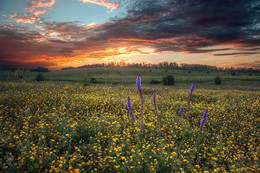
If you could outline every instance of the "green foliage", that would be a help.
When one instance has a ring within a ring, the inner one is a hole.
[[[97,82],[96,78],[92,77],[90,80],[90,83],[97,83]]]
[[[173,76],[172,75],[169,75],[165,76],[162,80],[162,81],[164,85],[174,85],[175,81]]]
[[[221,83],[221,78],[219,77],[215,77],[215,79],[214,80],[216,85],[220,85]]]
[[[157,80],[152,79],[150,83],[153,84],[160,84],[161,82]]]
[[[44,81],[45,80],[44,76],[40,73],[41,74],[37,74],[35,78],[36,81]]]

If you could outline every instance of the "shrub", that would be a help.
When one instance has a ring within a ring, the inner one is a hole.
[[[174,82],[174,77],[172,75],[169,75],[165,76],[162,80],[163,84],[166,85],[174,85],[175,81]]]
[[[150,83],[153,84],[157,84],[162,83],[160,81],[156,80],[153,79],[153,81],[152,79]]]
[[[97,81],[93,76],[90,80],[90,83],[97,83]]]
[[[221,78],[220,77],[216,77],[215,79],[215,83],[216,85],[220,85],[221,83]]]
[[[44,81],[45,80],[43,75],[41,74],[36,75],[36,79],[35,77],[36,81]]]

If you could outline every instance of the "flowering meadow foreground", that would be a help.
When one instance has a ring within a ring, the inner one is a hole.
[[[177,89],[173,87],[157,86],[155,90],[151,85],[147,86],[139,84],[137,79],[137,85],[127,86],[84,86],[80,84],[44,83],[24,83],[6,82],[0,84],[0,172],[132,172],[259,172],[259,133],[260,93],[256,91],[226,90],[196,89]],[[140,95],[143,101],[142,106]]]

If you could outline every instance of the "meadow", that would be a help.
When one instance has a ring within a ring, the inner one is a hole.
[[[92,69],[80,69],[50,72],[43,74],[46,80],[41,82],[33,82],[34,77],[37,73],[22,71],[9,72],[7,71],[1,72],[2,80],[0,84],[0,171],[5,172],[259,172],[259,133],[260,109],[259,74],[250,75],[243,73],[232,76],[226,72],[211,71],[208,73],[204,71],[195,71],[156,69],[127,69],[94,68]],[[144,108],[143,112],[144,124],[140,125],[140,99],[139,92],[135,84],[137,75],[141,71],[142,85],[142,91],[144,99]],[[175,85],[167,86],[151,84],[151,79],[161,81],[161,77],[166,74],[173,74],[175,78]],[[191,85],[195,79],[196,85],[191,98],[190,117],[187,121],[188,100]],[[158,126],[152,98],[154,87],[157,91],[156,100],[160,123]],[[129,95],[136,120],[132,121],[127,105],[127,99]],[[208,108],[208,118],[200,134],[200,124],[204,113]],[[217,74],[222,80],[222,84],[218,86],[214,85],[214,78]],[[181,106],[185,107],[182,116],[177,115]],[[95,83],[88,82],[93,78],[97,79]]]

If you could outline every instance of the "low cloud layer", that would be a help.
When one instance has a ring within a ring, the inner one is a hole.
[[[39,22],[33,27],[28,27],[11,24],[4,24],[0,26],[0,60],[6,64],[16,63],[40,64],[51,67],[60,66],[73,61],[81,62],[91,59],[100,59],[124,55],[139,54],[159,53],[167,51],[172,52],[201,53],[212,52],[212,55],[219,56],[260,55],[260,2],[257,0],[245,1],[247,0],[220,0],[216,1],[200,0],[167,0],[163,1],[141,0],[135,0],[128,4],[124,17],[116,16],[108,22],[103,24],[82,26],[79,21],[65,22],[61,23],[55,22],[47,22],[42,18],[35,18]],[[31,0],[31,4],[26,10],[30,11],[31,13],[41,13],[40,9],[49,7],[55,3],[55,0],[51,0],[47,2]],[[91,3],[101,3],[111,10],[118,8],[120,4],[103,1],[94,1]],[[18,20],[17,15],[13,15],[12,18]],[[25,13],[24,19],[29,20]]]

